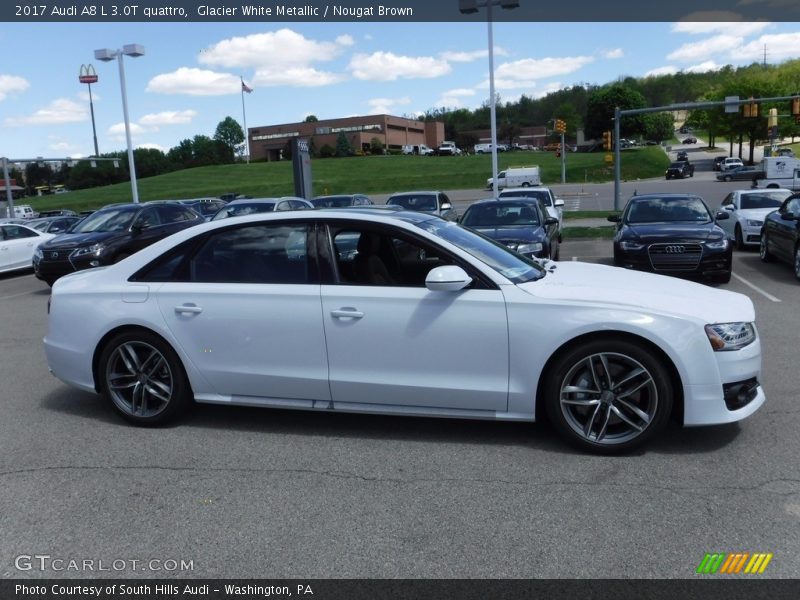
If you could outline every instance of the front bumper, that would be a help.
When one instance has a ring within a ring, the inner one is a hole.
[[[732,268],[732,248],[730,244],[726,250],[713,250],[703,247],[701,258],[697,264],[685,267],[673,266],[661,268],[655,267],[648,252],[648,248],[634,251],[624,251],[615,243],[614,254],[615,264],[626,268],[650,272],[666,275],[675,275],[691,277],[705,277],[724,274],[730,272]]]

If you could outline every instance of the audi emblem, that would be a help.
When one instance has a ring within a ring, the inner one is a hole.
[[[681,245],[669,245],[671,246],[666,246],[664,249],[665,253],[673,254],[677,254],[684,253],[685,251],[685,247]]]

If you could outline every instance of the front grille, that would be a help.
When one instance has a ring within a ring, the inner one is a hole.
[[[658,271],[685,271],[697,269],[702,257],[702,245],[695,243],[659,243],[650,245],[648,249],[648,254],[653,270]]]
[[[43,255],[44,259],[48,261],[61,262],[68,262],[70,254],[74,251],[72,249],[68,249],[62,250],[56,249],[54,250],[49,250],[43,251]]]

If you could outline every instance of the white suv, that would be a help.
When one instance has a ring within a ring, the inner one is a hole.
[[[37,217],[38,213],[35,212],[30,205],[14,205],[14,217],[16,218],[31,219]]]
[[[723,172],[734,168],[743,166],[743,162],[740,158],[728,157],[721,163],[720,168]]]

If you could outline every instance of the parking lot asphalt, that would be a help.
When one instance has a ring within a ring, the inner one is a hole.
[[[389,578],[490,577],[691,578],[706,552],[770,552],[775,554],[764,576],[786,578],[800,574],[800,394],[797,383],[800,289],[787,265],[763,265],[754,251],[734,253],[734,279],[722,288],[744,293],[754,300],[763,349],[766,406],[741,424],[684,430],[674,425],[644,450],[624,457],[594,457],[566,447],[547,425],[314,413],[199,405],[181,423],[163,429],[141,429],[126,424],[98,397],[68,388],[48,373],[42,349],[49,289],[30,274],[0,277],[0,403],[0,577],[334,577]],[[122,571],[86,572],[16,569],[15,557],[38,554],[69,560],[128,561]],[[611,241],[565,241],[561,259],[610,263]],[[193,561],[190,572],[131,569],[131,561]]]

